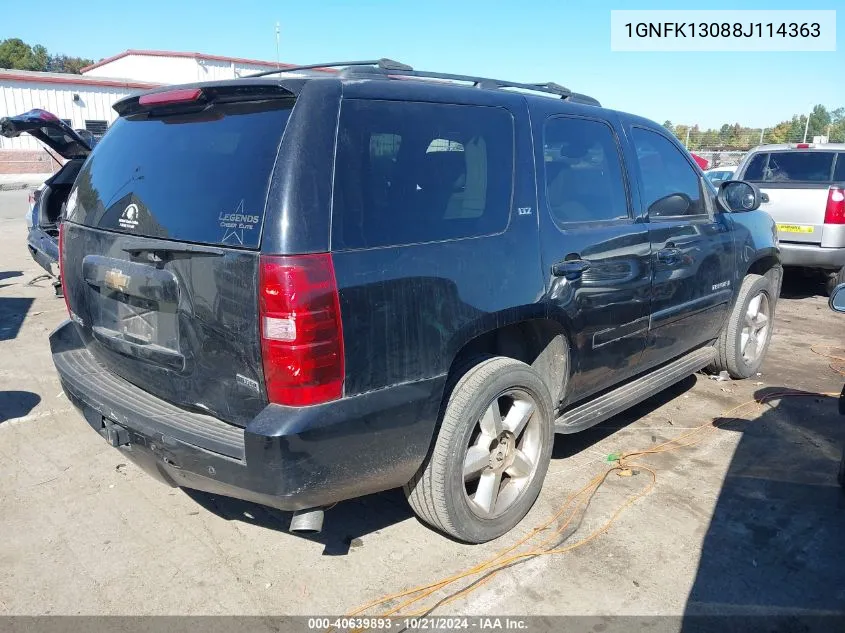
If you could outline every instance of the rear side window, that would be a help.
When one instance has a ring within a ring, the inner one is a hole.
[[[685,156],[672,142],[655,132],[635,127],[632,131],[632,138],[640,169],[642,193],[650,218],[705,214],[706,210],[702,200],[699,176]],[[662,204],[668,197],[679,195],[687,201],[682,207]]]
[[[212,105],[200,113],[151,118],[144,114],[118,119],[96,147],[78,177],[76,201],[69,201],[69,220],[83,224],[135,235],[166,238],[182,241],[252,248],[259,246],[268,186],[282,134],[290,113],[291,102],[286,99],[258,102]]]
[[[777,152],[758,154],[751,160],[745,174],[745,180],[756,182],[789,182],[826,183],[837,177],[832,174],[835,152],[796,151],[794,152]]]
[[[335,171],[332,248],[342,250],[438,241],[494,234],[503,231],[508,223],[512,189],[514,152],[513,121],[509,112],[502,108],[407,102],[345,100],[342,106]]]
[[[749,181],[762,181],[763,176],[763,172],[769,157],[768,153],[759,153],[754,155],[745,170],[745,173],[742,179]]]
[[[612,129],[603,122],[583,119],[558,117],[550,119],[545,123],[544,144],[546,195],[549,211],[557,224],[623,219],[628,217],[627,199],[618,147]]]

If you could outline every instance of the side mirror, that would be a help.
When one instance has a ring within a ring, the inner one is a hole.
[[[720,184],[717,196],[717,200],[722,208],[729,212],[741,212],[752,211],[758,209],[762,201],[760,189],[755,185],[744,181],[734,180],[726,180]]]
[[[683,216],[687,214],[691,204],[691,199],[686,194],[680,193],[674,193],[661,198],[652,203],[648,209],[648,215],[655,217],[666,217]]]
[[[837,312],[845,312],[845,283],[837,285],[830,294],[829,305],[831,309]]]

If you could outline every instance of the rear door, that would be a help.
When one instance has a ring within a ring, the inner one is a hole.
[[[535,143],[543,152],[537,161],[543,171],[537,175],[541,183],[542,201],[540,213],[541,247],[544,269],[550,272],[546,299],[552,316],[570,325],[575,362],[571,398],[577,400],[622,380],[636,372],[646,339],[651,278],[650,247],[647,225],[634,215],[629,200],[630,187],[623,166],[620,142],[616,129],[605,120],[571,116],[553,116],[535,123],[535,129],[544,136]]]
[[[68,218],[63,235],[65,289],[74,318],[90,351],[111,371],[167,401],[244,425],[266,404],[258,329],[256,284],[260,242],[269,185],[281,139],[293,105],[291,94],[278,92],[244,98],[243,94],[218,94],[209,89],[195,101],[145,109],[136,107],[116,121],[85,164],[68,202]]]
[[[647,217],[652,256],[653,274],[648,345],[642,359],[643,369],[674,358],[717,336],[733,295],[734,252],[732,222],[728,215],[716,211],[702,176],[689,159],[689,155],[666,136],[652,129],[634,125],[628,131],[634,152],[643,210]]]
[[[777,224],[780,241],[817,244],[828,246],[845,246],[845,235],[837,225],[831,233],[830,238],[836,233],[836,243],[826,243],[824,220],[829,187],[834,183],[845,181],[845,153],[807,148],[755,153],[738,176],[742,179],[757,184],[768,197],[768,201],[761,204],[761,209],[770,214]]]

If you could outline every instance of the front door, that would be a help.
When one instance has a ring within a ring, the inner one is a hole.
[[[734,266],[733,226],[729,215],[717,211],[700,174],[688,154],[673,139],[655,130],[632,126],[629,130],[638,169],[643,212],[647,216],[653,268],[649,337],[642,361],[643,369],[676,357],[718,336],[735,289],[732,285]]]
[[[570,334],[572,372],[567,401],[572,402],[621,381],[635,373],[646,341],[651,278],[650,245],[647,225],[631,211],[629,185],[621,158],[621,143],[616,129],[606,121],[572,116],[555,116],[535,122],[535,128],[544,138],[536,145],[544,150],[537,162],[544,173],[538,174],[541,183],[540,230],[543,266],[548,274],[546,304],[551,317],[561,322]]]

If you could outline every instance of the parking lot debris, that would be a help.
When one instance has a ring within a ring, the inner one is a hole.
[[[731,380],[730,376],[727,371],[723,370],[717,375],[711,375],[708,377],[712,380],[723,381],[729,381]]]

